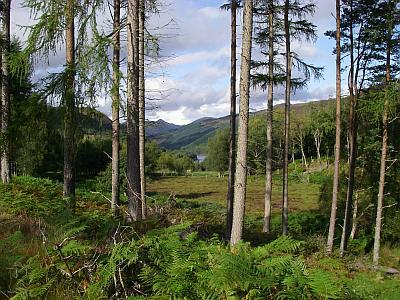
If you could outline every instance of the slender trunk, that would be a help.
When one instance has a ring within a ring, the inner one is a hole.
[[[302,155],[302,160],[304,165],[307,170],[308,168],[308,164],[305,153],[304,149],[303,138],[303,134],[300,126],[300,147]]]
[[[229,152],[228,179],[227,204],[227,212],[226,229],[227,239],[230,239],[232,230],[233,212],[234,191],[235,175],[235,164],[236,142],[236,48],[237,44],[236,39],[236,31],[237,23],[236,25],[237,9],[237,0],[231,0],[231,67],[230,90],[230,134],[229,141],[230,139]]]
[[[292,162],[294,165],[295,161],[295,148],[293,140],[292,142]]]
[[[5,0],[4,3],[2,21],[2,30],[3,44],[1,56],[2,56],[2,62],[1,66],[2,72],[1,103],[2,101],[1,110],[1,132],[4,139],[3,142],[3,146],[1,150],[1,178],[3,183],[8,183],[11,177],[10,172],[9,145],[9,138],[8,133],[10,110],[10,84],[9,69],[8,58],[10,50],[10,12],[11,0]]]
[[[349,171],[347,192],[344,219],[340,247],[340,256],[343,257],[347,248],[348,241],[350,234],[351,215],[352,209],[352,202],[354,189],[356,158],[357,117],[356,113],[358,98],[357,87],[357,76],[355,76],[354,44],[353,5],[353,1],[351,0],[350,3],[350,70],[350,83],[349,81],[350,99],[349,124]]]
[[[274,43],[273,4],[273,0],[269,0],[268,26],[269,28],[269,51],[268,74],[268,89],[267,112],[267,133],[266,166],[265,196],[265,206],[264,217],[263,232],[270,233],[271,208],[272,194],[272,151],[273,143],[272,139],[273,111],[273,79],[274,71],[273,67],[274,63]]]
[[[389,4],[391,7],[391,11],[390,20],[388,26],[386,60],[386,91],[383,115],[382,120],[383,127],[382,140],[381,159],[379,187],[377,209],[374,243],[373,258],[373,266],[379,266],[380,246],[380,240],[381,234],[384,194],[385,185],[386,167],[387,152],[388,142],[388,110],[389,102],[387,92],[391,78],[390,74],[391,64],[391,50],[392,30],[393,22],[392,18],[393,8],[393,2],[389,0]]]
[[[112,101],[112,201],[111,205],[114,216],[119,216],[119,210],[120,178],[119,166],[120,164],[120,122],[119,118],[120,104],[120,95],[119,91],[120,87],[120,20],[120,7],[121,5],[120,0],[114,0],[114,16],[113,28],[114,32],[113,39],[113,78]]]
[[[128,47],[127,88],[127,183],[128,209],[131,219],[135,221],[142,219],[141,204],[140,166],[139,139],[139,0],[128,0],[128,16],[127,25]]]
[[[291,54],[290,43],[289,20],[289,0],[285,0],[284,25],[285,29],[286,55],[286,77],[285,100],[285,113],[284,138],[283,171],[283,186],[282,221],[282,235],[288,235],[288,162],[290,126],[290,107],[291,85],[291,71],[292,67]]]
[[[340,160],[341,142],[341,45],[340,41],[341,37],[341,21],[340,4],[340,0],[336,0],[336,125],[335,148],[335,155],[334,172],[333,183],[332,202],[330,219],[328,236],[327,245],[327,254],[332,254],[333,246],[335,231],[337,208],[339,189]]]
[[[242,238],[243,224],[245,204],[247,177],[248,124],[249,118],[249,99],[250,77],[251,50],[252,48],[253,12],[253,0],[246,0],[244,4],[243,23],[243,35],[242,44],[241,65],[240,88],[239,122],[238,133],[238,144],[236,162],[234,197],[233,218],[232,230],[230,243],[233,245],[237,244]]]
[[[357,190],[355,194],[355,199],[353,207],[352,225],[351,233],[350,234],[350,238],[351,240],[354,239],[355,236],[358,223],[358,217],[357,219],[358,213],[358,195]]]
[[[317,154],[317,158],[320,163],[321,160],[320,148],[321,146],[321,134],[319,130],[320,129],[317,129],[314,134],[314,138]]]
[[[75,139],[76,123],[75,90],[74,91],[75,77],[75,30],[74,26],[75,4],[75,0],[67,0],[66,25],[66,66],[67,70],[66,83],[66,87],[64,99],[64,181],[63,196],[68,197],[75,198],[75,161],[76,143]]]
[[[5,135],[4,134],[2,130],[3,116],[3,108],[2,110],[3,105],[2,88],[3,82],[2,84],[3,78],[3,77],[4,76],[0,76],[0,131],[1,135]],[[0,74],[2,75],[2,70],[1,70],[3,65],[2,62],[2,54],[3,50],[1,46],[0,47]],[[3,153],[1,147],[0,149],[0,180],[2,180],[2,165],[1,161],[2,153]]]
[[[388,138],[388,130],[387,132],[388,122],[387,102],[385,99],[385,106],[383,116],[383,128],[381,161],[380,174],[379,184],[378,201],[376,218],[375,233],[374,243],[373,258],[373,263],[376,267],[379,263],[380,247],[380,240],[382,219],[382,215],[384,195],[385,180],[386,170],[387,144]]]
[[[145,0],[140,0],[140,4],[139,27],[139,89],[139,141],[140,163],[141,194],[142,218],[145,219],[147,214],[146,197],[145,193],[146,191],[145,160],[145,80],[144,63],[145,57],[144,53],[145,49],[144,30],[145,22]]]

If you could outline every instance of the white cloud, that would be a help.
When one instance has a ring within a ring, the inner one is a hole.
[[[162,63],[162,69],[153,65],[148,70],[149,77],[146,81],[149,97],[157,100],[149,101],[149,107],[157,106],[157,109],[148,111],[148,118],[153,119],[161,118],[169,122],[180,124],[184,124],[203,117],[218,117],[227,115],[229,111],[230,39],[230,13],[219,9],[220,4],[227,1],[217,0],[200,1],[196,0],[173,0],[161,15],[153,16],[149,23],[151,28],[161,26],[174,19],[173,25],[153,32],[161,36],[160,45],[164,56],[173,58]],[[331,28],[334,20],[330,13],[335,11],[334,0],[318,0],[316,14],[312,19],[317,25],[320,34]],[[328,82],[322,81],[317,84],[312,84],[309,90],[298,91],[293,97],[293,102],[315,99],[325,99],[334,94],[334,89]],[[316,63],[321,60],[330,61],[325,49],[306,42],[293,42],[292,49],[309,62]],[[16,25],[29,25],[34,22],[30,18],[29,10],[21,7],[22,0],[14,0],[12,6],[12,33],[23,39],[25,31]],[[54,57],[50,58],[50,64],[42,63],[37,67],[36,75],[41,76],[63,65],[65,58],[63,49]],[[264,109],[266,102],[266,93],[261,91],[251,91],[251,109]],[[238,30],[238,74],[240,65],[241,28],[239,23]],[[275,94],[277,103],[283,99],[283,88],[277,88]],[[111,108],[109,101],[101,107],[102,111],[109,112]],[[253,57],[260,57],[255,48]],[[238,22],[240,23],[241,17],[239,13]],[[171,76],[162,75],[166,72]]]

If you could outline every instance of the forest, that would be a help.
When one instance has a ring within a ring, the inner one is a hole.
[[[241,0],[203,1],[229,16],[229,49],[226,112],[179,125],[151,118],[153,110],[163,111],[156,101],[168,97],[167,92],[155,91],[149,80],[157,67],[171,59],[163,56],[164,39],[179,44],[177,35],[164,32],[170,26],[176,31],[174,20],[152,22],[162,17],[169,4],[164,0],[0,0],[0,172],[0,299],[400,299],[400,139],[400,46],[400,0],[333,0],[332,29],[321,32],[312,17],[326,4],[324,0]],[[327,70],[302,52],[303,45],[316,43],[321,34],[336,45],[324,55],[336,65],[331,83],[336,93],[318,101],[296,102],[295,93],[308,89],[311,82],[324,78]],[[15,5],[28,11],[30,19],[12,19]],[[254,90],[263,96],[263,109],[253,110]],[[109,99],[109,115],[99,110],[101,99]],[[62,57],[59,67],[50,67],[52,60]],[[191,78],[185,78],[189,85],[197,82]]]

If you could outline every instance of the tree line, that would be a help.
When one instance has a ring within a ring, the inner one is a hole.
[[[308,20],[315,10],[315,4],[304,1],[231,1],[229,7],[233,10],[243,4],[243,29],[239,102],[239,118],[237,146],[231,141],[235,139],[233,132],[234,122],[231,122],[230,151],[236,154],[235,167],[229,159],[229,177],[235,177],[234,185],[229,185],[227,201],[228,212],[227,225],[228,232],[232,225],[230,244],[235,246],[242,237],[248,161],[249,129],[249,91],[252,84],[260,86],[267,90],[266,134],[267,138],[264,231],[268,233],[271,214],[273,122],[273,109],[274,87],[281,84],[285,86],[285,110],[283,124],[282,165],[283,172],[282,185],[282,235],[288,235],[288,164],[290,156],[290,130],[291,126],[290,99],[292,92],[298,87],[304,87],[312,74],[318,78],[321,74],[322,69],[306,63],[291,51],[291,42],[296,39],[314,40],[316,35],[316,27]],[[340,175],[343,164],[341,157],[342,86],[341,74],[347,72],[349,97],[344,98],[348,103],[347,119],[348,173],[347,191],[340,247],[340,256],[345,255],[350,235],[351,215],[356,206],[353,202],[356,176],[360,105],[360,99],[370,99],[362,104],[364,109],[381,116],[378,127],[382,137],[381,146],[379,185],[377,198],[373,261],[376,266],[379,262],[380,240],[387,167],[389,114],[393,117],[397,103],[397,97],[394,91],[397,87],[397,63],[395,59],[397,48],[395,41],[398,36],[398,1],[342,1],[336,0],[336,29],[325,33],[336,40],[336,87],[335,156],[331,214],[326,253],[331,254],[333,249],[337,217],[337,211]],[[252,63],[251,56],[253,43],[261,45],[261,53],[267,56],[268,60]],[[321,131],[315,130],[314,135],[318,158],[320,156]],[[303,76],[299,78],[293,78],[293,67],[298,67]],[[278,59],[276,55],[282,55],[284,59]],[[300,145],[304,141],[300,133]],[[232,70],[236,67],[232,60]],[[306,160],[303,151],[302,159]]]

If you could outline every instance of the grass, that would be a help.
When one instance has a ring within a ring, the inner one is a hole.
[[[167,195],[173,193],[178,199],[186,199],[190,201],[209,202],[225,205],[226,200],[227,178],[218,178],[212,173],[208,173],[207,176],[173,177],[163,177],[148,183],[148,191],[152,193],[157,193]],[[313,210],[318,208],[318,200],[320,193],[320,185],[315,183],[310,183],[306,184],[292,180],[289,185],[289,209],[292,211],[300,211]],[[262,213],[264,209],[264,177],[258,176],[249,176],[248,183],[246,205],[246,211],[253,213]],[[282,184],[279,176],[274,176],[272,201],[273,211],[278,212],[281,208],[282,194]]]

